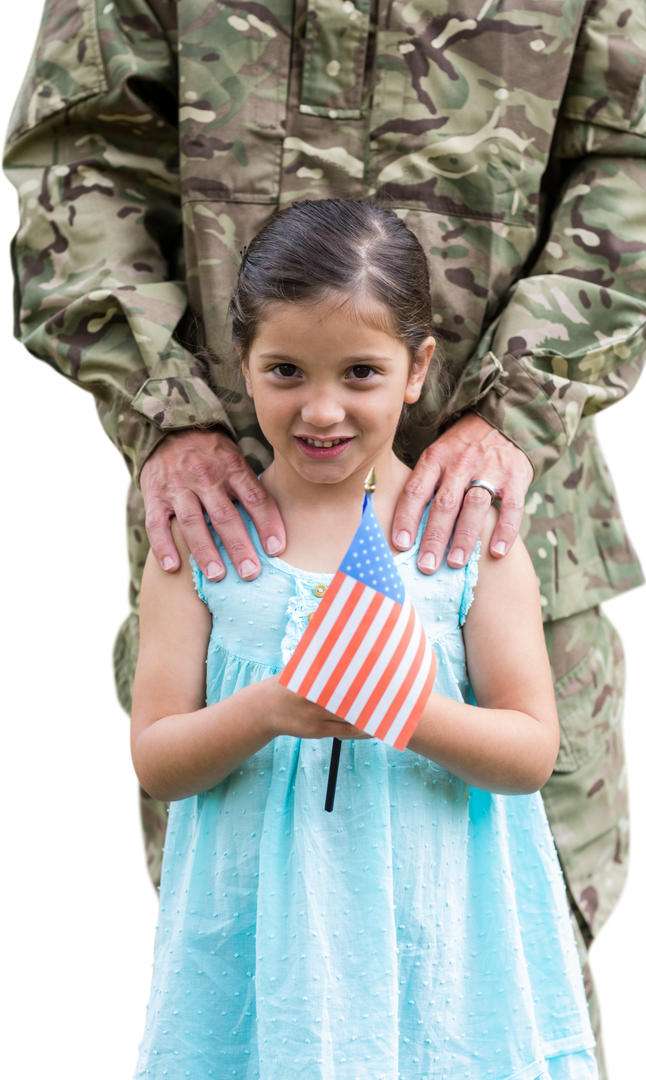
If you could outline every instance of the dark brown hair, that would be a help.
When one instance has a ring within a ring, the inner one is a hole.
[[[242,360],[246,360],[267,307],[276,303],[314,302],[338,295],[341,303],[369,296],[388,312],[388,326],[380,326],[408,346],[412,357],[432,330],[432,309],[427,258],[417,238],[393,211],[368,202],[330,199],[297,202],[275,214],[251,242],[243,257],[237,288],[230,305],[233,340]]]

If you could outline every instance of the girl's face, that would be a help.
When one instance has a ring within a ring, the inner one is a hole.
[[[358,473],[362,483],[370,468],[392,458],[392,446],[403,404],[417,401],[436,342],[430,337],[424,341],[412,363],[407,346],[363,317],[360,306],[329,301],[318,304],[276,304],[262,322],[243,368],[248,391],[254,401],[257,417],[264,434],[274,450],[276,467],[287,465],[308,482],[336,484]],[[384,314],[373,303],[372,312]]]

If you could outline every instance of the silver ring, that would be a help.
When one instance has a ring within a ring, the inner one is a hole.
[[[471,481],[466,490],[467,492],[473,488],[483,488],[490,494],[492,502],[493,502],[496,496],[495,487],[488,481],[484,479],[477,479],[472,481]]]

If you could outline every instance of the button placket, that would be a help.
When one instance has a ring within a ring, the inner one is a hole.
[[[320,601],[328,590],[328,586],[320,583],[313,587],[312,591],[315,597]],[[315,610],[309,612],[307,617],[308,623],[311,622],[318,609],[318,605]]]

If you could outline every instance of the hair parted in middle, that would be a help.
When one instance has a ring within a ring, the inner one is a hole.
[[[242,360],[246,360],[261,322],[269,306],[279,303],[304,303],[338,299],[342,303],[371,299],[387,313],[387,324],[382,318],[380,326],[406,345],[413,356],[433,328],[428,262],[418,239],[392,210],[364,201],[330,199],[297,202],[275,214],[253,239],[244,253],[236,291],[230,303],[233,341]]]

